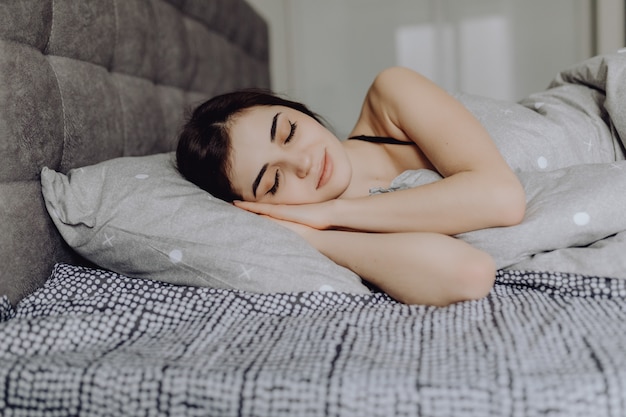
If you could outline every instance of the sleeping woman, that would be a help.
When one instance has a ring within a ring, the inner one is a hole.
[[[367,92],[359,117],[348,140],[340,140],[323,125],[318,116],[303,105],[263,91],[245,90],[215,97],[196,108],[180,136],[177,151],[177,167],[185,177],[213,195],[246,210],[265,216],[295,231],[326,256],[402,302],[441,306],[460,301],[481,298],[489,292],[495,280],[495,266],[491,256],[454,237],[458,233],[493,227],[515,225],[522,221],[525,211],[525,197],[523,188],[484,128],[464,106],[427,79],[411,70],[396,67],[385,70],[378,75]],[[444,180],[406,190],[370,195],[370,190],[388,186],[401,172],[424,168],[438,172]]]

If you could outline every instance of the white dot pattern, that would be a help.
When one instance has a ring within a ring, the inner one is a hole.
[[[380,293],[357,295],[334,292],[263,294],[181,286],[124,277],[110,272],[58,264],[45,286],[12,309],[6,298],[0,298],[0,405],[4,416],[129,415],[170,415],[367,416],[416,416],[420,415],[473,417],[513,415],[594,416],[621,416],[626,400],[623,380],[626,376],[626,331],[626,284],[624,280],[545,272],[499,271],[495,287],[486,298],[441,308],[403,305]]]
[[[181,262],[183,258],[183,254],[181,250],[177,249],[173,249],[169,254],[170,261],[175,264]]]
[[[586,212],[578,212],[573,216],[573,220],[576,225],[580,226],[584,226],[590,223],[591,219],[590,215]]]
[[[540,156],[537,160],[537,166],[541,169],[546,169],[548,166],[548,161],[546,157],[542,156]]]

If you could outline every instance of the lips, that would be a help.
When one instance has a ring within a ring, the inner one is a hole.
[[[321,162],[320,175],[316,189],[318,189],[326,184],[331,177],[333,168],[332,161],[325,149],[324,156]]]

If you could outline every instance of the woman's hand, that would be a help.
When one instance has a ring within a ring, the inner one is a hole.
[[[262,203],[243,201],[235,201],[234,205],[250,212],[266,216],[275,220],[280,220],[301,225],[320,230],[328,229],[332,227],[331,216],[331,212],[333,205],[333,201],[319,203],[296,205],[289,205]]]

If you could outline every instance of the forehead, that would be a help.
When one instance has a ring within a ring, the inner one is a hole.
[[[282,111],[276,106],[256,106],[245,110],[233,117],[230,122],[229,133],[233,150],[237,147],[237,143],[244,139],[261,138],[268,135],[272,126],[272,119],[276,113]]]
[[[234,156],[242,145],[246,147],[251,146],[261,146],[262,143],[269,140],[273,119],[276,114],[282,112],[278,106],[256,106],[245,110],[235,116],[231,119],[229,129],[228,127],[231,146],[231,156]]]
[[[271,125],[272,119],[276,113],[283,112],[283,108],[280,106],[256,106],[243,110],[232,118],[230,130],[232,134],[243,130],[244,131],[252,129],[259,129],[266,125],[268,132]]]

